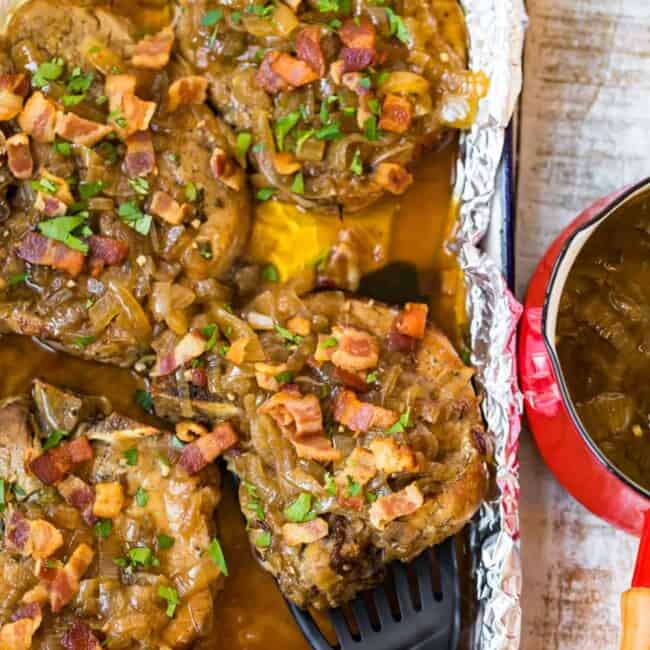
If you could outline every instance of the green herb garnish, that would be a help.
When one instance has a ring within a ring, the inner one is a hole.
[[[150,413],[153,413],[154,405],[151,393],[147,391],[138,388],[135,392],[135,400],[138,405],[144,410]]]
[[[267,531],[264,531],[257,536],[254,543],[257,547],[262,548],[266,548],[270,546],[272,538],[271,537],[271,533]]]
[[[346,495],[349,497],[355,497],[359,495],[361,491],[361,484],[355,481],[352,477],[348,475],[347,478],[348,485],[347,486]]]
[[[159,534],[157,537],[157,544],[158,548],[162,550],[166,550],[172,547],[175,541],[174,538],[165,534]]]
[[[252,138],[252,134],[248,132],[241,132],[237,134],[236,145],[236,149],[239,157],[244,158],[246,155],[251,144]]]
[[[69,436],[71,432],[57,429],[51,431],[43,445],[43,450],[46,451],[53,448],[57,446],[61,443],[63,439]]]
[[[333,336],[325,339],[318,346],[324,349],[325,349],[337,346],[338,344],[338,340],[334,337]]]
[[[95,523],[93,527],[94,532],[96,536],[101,539],[106,539],[111,535],[113,527],[112,521],[109,519],[104,519]]]
[[[47,86],[49,82],[60,78],[64,69],[64,62],[62,58],[58,57],[50,60],[39,65],[32,76],[32,86],[39,89]]]
[[[217,538],[213,538],[207,550],[208,555],[224,576],[228,576],[228,571],[227,566],[221,545]]]
[[[298,172],[295,176],[290,189],[294,194],[304,195],[305,188],[304,187],[304,178],[302,172]]]
[[[84,181],[80,182],[78,187],[80,196],[82,200],[87,200],[94,197],[102,192],[104,188],[104,182],[100,180],[93,182],[88,182]]]
[[[279,119],[275,125],[275,135],[277,144],[279,151],[284,151],[284,140],[288,133],[293,129],[300,119],[301,115],[299,111],[294,111]]]
[[[390,427],[387,431],[387,433],[394,434],[399,433],[403,433],[406,429],[412,425],[411,420],[411,410],[409,406],[405,412],[401,414],[397,422]]]
[[[201,25],[209,27],[214,25],[223,17],[223,11],[219,8],[215,9],[207,12],[201,21]]]
[[[68,142],[57,142],[53,144],[53,150],[57,153],[63,156],[68,157],[72,156],[72,145]]]
[[[138,195],[143,196],[147,196],[150,190],[149,183],[147,179],[142,177],[136,177],[128,180],[129,185]]]
[[[158,587],[158,596],[167,602],[166,614],[169,618],[173,618],[175,613],[176,608],[180,603],[179,597],[175,588],[162,585]]]
[[[400,41],[405,44],[409,43],[411,39],[411,34],[402,18],[398,15],[390,8],[386,6],[385,10],[389,25],[389,35],[394,36]]]
[[[93,343],[96,340],[94,336],[89,335],[87,336],[80,336],[73,339],[73,345],[78,348],[82,349]]]
[[[266,187],[258,190],[256,194],[256,198],[260,201],[265,201],[270,199],[275,193],[277,189]]]
[[[325,491],[331,496],[335,496],[337,492],[336,482],[333,476],[330,472],[326,472],[324,479],[325,480],[324,487]]]
[[[360,150],[357,148],[353,157],[352,161],[350,165],[350,170],[356,175],[361,176],[363,173],[363,165]]]
[[[277,268],[272,264],[267,264],[262,270],[262,276],[264,280],[272,282],[279,282],[279,276]]]
[[[275,331],[280,335],[283,340],[289,343],[294,344],[298,344],[302,341],[302,337],[289,331],[289,330],[283,327],[276,323],[274,326]]]
[[[317,139],[329,141],[339,139],[343,137],[343,136],[340,130],[340,126],[338,122],[333,122],[317,130],[314,135]]]
[[[118,214],[123,222],[141,235],[148,235],[151,227],[152,219],[151,215],[143,213],[134,199],[120,205],[118,209]]]
[[[123,456],[126,460],[127,465],[132,466],[136,466],[138,463],[138,448],[131,448],[123,451]]]
[[[28,273],[24,272],[22,273],[16,274],[9,276],[8,281],[9,286],[15,286],[19,284],[24,283],[29,277]]]
[[[144,507],[148,504],[149,498],[148,492],[143,488],[139,487],[135,494],[135,501],[139,507]]]
[[[195,202],[198,197],[198,190],[196,186],[193,182],[188,182],[185,186],[184,190],[186,199],[191,202]]]
[[[291,383],[294,378],[293,372],[289,371],[284,371],[279,373],[274,376],[275,380],[281,385]]]
[[[376,141],[378,138],[377,120],[375,115],[370,115],[366,120],[364,124],[364,134],[366,138],[371,141]]]
[[[316,518],[316,514],[312,512],[312,495],[303,491],[291,504],[284,509],[284,515],[290,522],[299,523],[310,521]]]

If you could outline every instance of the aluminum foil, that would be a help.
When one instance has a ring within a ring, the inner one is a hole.
[[[523,0],[460,0],[465,12],[470,41],[470,66],[472,70],[485,72],[490,80],[488,96],[482,101],[475,126],[463,138],[457,170],[456,194],[460,203],[459,233],[453,247],[465,274],[472,354],[472,361],[477,370],[476,380],[484,395],[483,412],[495,444],[496,496],[484,504],[472,523],[472,537],[478,541],[479,555],[476,576],[477,599],[479,606],[472,646],[473,650],[513,650],[519,647],[521,620],[521,573],[518,506],[519,488],[517,455],[522,401],[517,385],[515,346],[515,330],[522,309],[511,296],[498,264],[482,250],[481,244],[490,226],[502,233],[506,202],[497,197],[497,177],[505,139],[505,130],[511,119],[521,90],[523,41],[526,19]]]

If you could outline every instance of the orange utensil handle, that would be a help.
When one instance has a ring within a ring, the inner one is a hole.
[[[650,588],[640,587],[625,591],[621,598],[622,632],[620,650],[650,650]]]

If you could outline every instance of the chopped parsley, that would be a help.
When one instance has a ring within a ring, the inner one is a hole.
[[[65,63],[62,58],[58,57],[50,60],[39,65],[32,76],[32,86],[39,89],[47,86],[50,81],[54,81],[60,78],[63,73]]]
[[[255,540],[255,545],[259,548],[266,548],[270,546],[272,538],[271,537],[271,532],[265,531],[258,534]]]
[[[28,273],[24,272],[23,273],[15,274],[9,276],[8,281],[9,286],[15,286],[24,283],[29,277]]]
[[[272,264],[267,264],[262,270],[262,276],[264,280],[272,282],[279,282],[279,276],[277,268]]]
[[[110,112],[108,117],[109,121],[113,121],[117,126],[124,129],[127,125],[127,121],[123,115],[119,110],[115,110]]]
[[[366,138],[371,141],[376,141],[379,136],[377,126],[377,120],[375,115],[371,115],[371,116],[367,118],[364,124],[364,134]]]
[[[322,13],[338,12],[340,9],[339,0],[318,0],[317,4],[318,10]]]
[[[138,177],[131,179],[129,179],[128,183],[135,193],[141,196],[147,196],[150,190],[149,183],[147,179],[142,177]]]
[[[376,77],[376,85],[378,86],[382,84],[390,77],[390,73],[386,71],[381,71],[383,72],[378,73]]]
[[[133,200],[120,204],[118,210],[118,214],[123,222],[141,235],[148,235],[151,227],[152,219],[151,215],[143,213],[137,203]]]
[[[361,87],[365,89],[370,89],[372,85],[372,80],[367,76],[363,76],[359,82]]]
[[[139,487],[135,494],[135,500],[138,506],[144,508],[148,504],[149,498],[148,492],[143,488]]]
[[[57,142],[53,144],[53,150],[60,155],[66,157],[70,157],[72,154],[72,145],[68,142]]]
[[[202,25],[208,27],[214,26],[223,16],[223,11],[219,8],[215,9],[207,12],[202,19],[201,22]]]
[[[377,383],[378,381],[378,373],[377,371],[373,371],[366,376],[366,383],[371,384]]]
[[[341,20],[340,20],[336,18],[329,21],[328,26],[333,30],[337,30],[341,28],[342,24]]]
[[[343,137],[343,136],[340,130],[340,126],[338,122],[333,122],[325,126],[315,132],[315,137],[320,140],[327,140],[327,141],[339,139]]]
[[[332,496],[335,496],[337,492],[336,482],[333,476],[330,472],[326,472],[324,479],[325,483],[324,484],[324,488],[327,493]]]
[[[251,144],[252,140],[252,133],[243,131],[237,134],[236,143],[236,149],[238,154],[241,158],[245,157]]]
[[[260,17],[264,18],[268,18],[274,13],[275,9],[275,5],[273,4],[264,5],[260,4],[251,4],[246,7],[245,10],[246,13],[254,14]]]
[[[88,182],[84,181],[80,182],[78,187],[80,196],[82,200],[87,200],[94,197],[102,192],[104,188],[104,182],[100,180],[93,182]]]
[[[216,324],[211,324],[200,329],[203,338],[204,336],[207,340],[205,350],[210,351],[215,345],[218,339],[219,335],[218,328]]]
[[[85,94],[80,95],[66,95],[62,96],[62,101],[63,105],[67,108],[74,106],[82,102],[85,98]]]
[[[401,42],[405,44],[409,43],[411,39],[411,34],[402,18],[398,15],[390,8],[386,6],[385,10],[389,25],[389,35],[394,36]]]
[[[322,124],[327,124],[329,121],[329,113],[327,103],[328,102],[322,101],[319,113],[319,118]]]
[[[37,227],[41,234],[51,239],[59,241],[63,243],[68,247],[84,254],[88,253],[88,244],[80,239],[74,233],[80,227],[87,227],[86,222],[86,217],[82,215],[58,217],[40,222]],[[85,228],[83,234],[86,234]]]
[[[238,24],[241,22],[241,12],[239,11],[234,11],[230,14],[230,18],[233,23]]]
[[[392,434],[399,433],[403,433],[406,429],[412,425],[411,418],[411,410],[409,406],[405,412],[401,414],[397,422],[390,427],[386,432]]]
[[[24,489],[23,489],[17,484],[12,484],[11,488],[14,494],[18,500],[24,499],[27,495]]]
[[[333,336],[325,339],[320,343],[319,347],[325,349],[337,346],[338,344],[338,340],[334,337]]]
[[[94,524],[93,529],[96,536],[101,539],[106,539],[111,535],[113,527],[112,521],[109,519],[102,519]]]
[[[151,393],[141,389],[135,390],[135,400],[138,405],[144,410],[149,413],[153,413],[154,405]]]
[[[72,72],[66,86],[66,89],[69,94],[84,94],[89,90],[95,77],[94,72],[84,73],[79,67],[75,67]]]
[[[118,159],[118,152],[115,144],[105,141],[96,146],[96,150],[105,160],[108,165],[113,165]]]
[[[207,550],[207,554],[214,563],[220,570],[223,575],[227,577],[228,573],[227,565],[225,559],[222,548],[218,539],[213,537]]]
[[[166,614],[169,618],[173,618],[175,613],[176,607],[181,603],[175,588],[162,585],[158,587],[158,596],[167,602]]]
[[[132,466],[136,466],[138,463],[138,448],[131,448],[123,451],[123,456],[126,460],[127,465]]]
[[[172,537],[165,534],[159,534],[157,537],[157,545],[160,550],[166,550],[170,548],[174,545],[175,539]]]
[[[260,153],[264,150],[265,146],[265,142],[259,142],[252,147],[251,150],[254,153]]]
[[[207,260],[211,260],[213,256],[210,243],[206,243],[200,246],[199,253],[202,258]]]
[[[6,502],[5,483],[4,479],[0,479],[0,512],[3,512],[6,508],[7,503]]]
[[[363,165],[360,150],[357,148],[353,157],[352,161],[350,165],[350,170],[356,175],[361,176],[363,173]]]
[[[73,345],[78,348],[82,349],[93,343],[96,340],[94,336],[90,335],[86,336],[82,336],[76,337],[73,341]]]
[[[275,193],[277,189],[273,188],[265,187],[258,190],[256,194],[256,198],[260,201],[265,201],[270,199]]]
[[[43,445],[43,450],[46,451],[55,447],[59,445],[62,441],[62,440],[70,435],[70,432],[58,429],[54,429],[48,436]]]
[[[305,188],[304,187],[304,179],[303,174],[300,170],[294,177],[294,179],[290,188],[292,192],[300,195],[304,195]]]
[[[42,178],[38,180],[32,180],[30,184],[31,184],[32,189],[38,192],[55,195],[59,189],[57,184],[50,179],[46,178]]]
[[[133,566],[135,567],[139,565],[143,567],[148,568],[159,565],[159,561],[148,547],[144,546],[145,547],[136,547],[129,549],[127,554]]]
[[[275,135],[277,144],[279,151],[284,151],[284,141],[289,132],[294,128],[302,116],[299,111],[293,111],[277,121],[275,125]]]
[[[280,336],[284,341],[293,344],[298,344],[302,341],[302,337],[289,331],[289,330],[283,327],[278,324],[275,324],[274,327],[275,330]]]
[[[348,483],[346,493],[347,497],[357,497],[361,492],[361,484],[355,481],[351,476],[347,475],[347,481]]]
[[[280,385],[287,384],[292,382],[294,378],[293,372],[289,371],[284,371],[275,375],[275,379]]]
[[[370,492],[366,492],[365,497],[368,503],[373,503],[378,500],[378,495],[374,493]]]
[[[301,150],[305,142],[317,132],[313,129],[311,129],[303,132],[300,132],[296,141],[296,153],[300,153]]]
[[[100,95],[95,98],[95,103],[98,105],[102,105],[106,103],[108,101],[108,97],[105,95]]]
[[[312,510],[312,494],[303,491],[291,504],[284,509],[284,516],[290,521],[296,523],[308,522],[316,518],[316,514]]]
[[[185,186],[184,190],[186,199],[191,202],[195,202],[198,197],[198,190],[196,186],[193,182],[188,182]]]
[[[371,110],[375,115],[379,115],[381,111],[381,109],[379,101],[375,98],[372,98],[368,100],[368,105]]]

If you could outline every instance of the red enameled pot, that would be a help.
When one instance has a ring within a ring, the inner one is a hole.
[[[520,379],[528,423],[544,461],[566,490],[593,513],[620,529],[642,537],[632,587],[646,588],[632,591],[643,592],[644,600],[650,593],[650,492],[632,481],[608,461],[583,428],[570,398],[555,347],[555,328],[560,297],[569,273],[577,256],[590,236],[605,219],[616,218],[619,208],[646,195],[650,198],[650,179],[602,198],[581,214],[557,237],[540,262],[529,284],[522,321],[520,326],[518,355]],[[644,619],[650,621],[646,603]],[[628,644],[621,647],[636,647]]]

